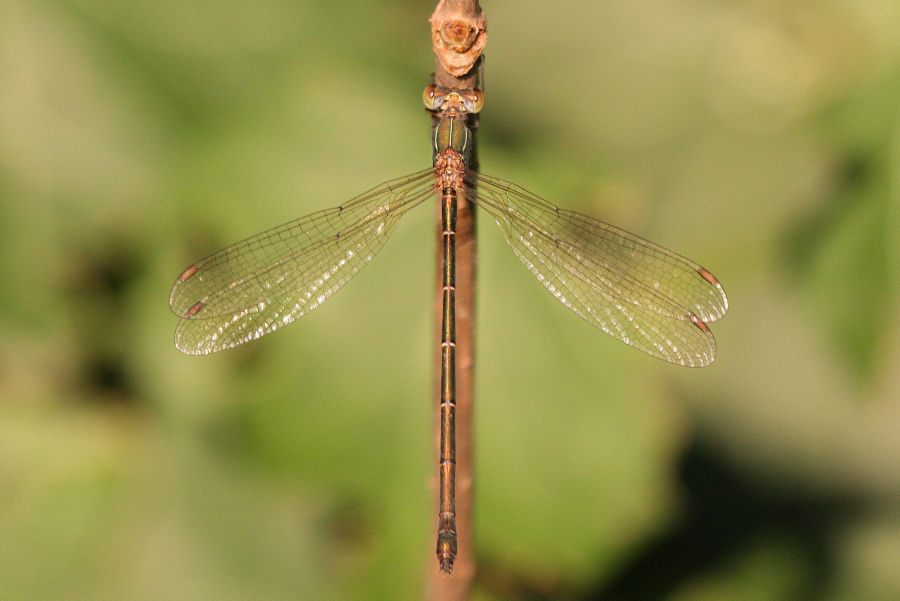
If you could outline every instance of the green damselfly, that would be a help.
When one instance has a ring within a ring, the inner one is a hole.
[[[237,346],[270,333],[318,307],[353,277],[381,249],[404,214],[427,200],[440,197],[442,205],[442,280],[440,504],[437,552],[442,571],[451,572],[457,550],[455,515],[455,236],[457,204],[460,194],[494,218],[516,255],[554,297],[588,322],[627,344],[671,363],[693,367],[706,366],[715,359],[716,345],[707,323],[721,318],[727,310],[727,298],[721,285],[709,271],[672,251],[593,218],[556,207],[516,185],[467,168],[473,135],[468,119],[482,108],[484,95],[479,89],[452,89],[431,85],[424,92],[425,107],[433,114],[433,167],[380,185],[338,207],[317,212],[236,243],[190,266],[179,276],[171,290],[170,307],[181,319],[176,329],[175,344],[183,353],[201,355]]]

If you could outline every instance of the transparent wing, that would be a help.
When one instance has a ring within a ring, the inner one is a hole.
[[[269,333],[307,313],[321,304],[355,275],[382,247],[403,214],[434,194],[432,168],[403,178],[389,181],[338,207],[317,212],[274,228],[225,248],[186,269],[173,285],[170,296],[170,308],[182,318],[176,329],[175,342],[177,348],[187,354],[205,354],[236,346]]]
[[[707,365],[714,360],[716,351],[714,338],[705,323],[723,317],[727,309],[727,298],[722,287],[712,274],[697,264],[667,249],[591,217],[558,208],[514,184],[479,173],[470,172],[469,177],[476,190],[473,202],[494,217],[517,256],[551,293],[574,312],[612,336],[643,351],[672,363],[695,367]]]

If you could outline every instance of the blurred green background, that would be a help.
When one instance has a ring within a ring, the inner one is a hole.
[[[329,599],[417,599],[433,552],[433,315],[435,211],[410,213],[382,254],[340,294],[296,325],[238,350],[198,359],[173,348],[168,289],[185,266],[224,245],[306,213],[338,204],[383,181],[429,165],[429,121],[419,98],[433,65],[427,21],[435,2],[378,1],[194,0],[143,2],[3,0],[0,14],[0,598],[14,600]],[[480,221],[477,371],[477,601],[526,599],[894,601],[900,597],[900,248],[900,5],[894,0],[546,2],[488,0],[487,99],[480,131],[481,168],[566,207],[596,215],[696,259],[719,277],[729,294],[731,311],[714,329],[720,359],[703,371],[672,367],[619,344],[560,307],[519,263],[488,219]]]

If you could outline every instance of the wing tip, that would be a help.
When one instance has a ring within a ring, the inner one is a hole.
[[[719,314],[706,316],[708,320],[714,320],[723,316],[728,311],[728,299],[723,287],[717,278],[712,273],[701,266],[697,266],[696,271],[703,279],[714,287],[718,291],[721,298],[721,310]]]
[[[691,312],[689,316],[692,323],[705,333],[709,333],[711,331],[707,324],[698,316]]]
[[[179,282],[183,282],[189,279],[195,275],[199,270],[199,266],[195,264],[186,269],[178,276],[177,281]]]
[[[698,267],[696,270],[699,275],[705,280],[714,286],[721,287],[720,283],[714,275],[703,267]]]
[[[200,311],[206,306],[204,302],[198,301],[183,313],[181,317],[184,319],[189,319],[196,315]]]

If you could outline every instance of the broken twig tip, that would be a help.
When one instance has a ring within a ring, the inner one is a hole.
[[[486,44],[487,37],[485,16],[479,5],[477,0],[441,0],[431,17],[433,50],[442,66],[454,77],[461,77],[471,70],[480,56]]]

